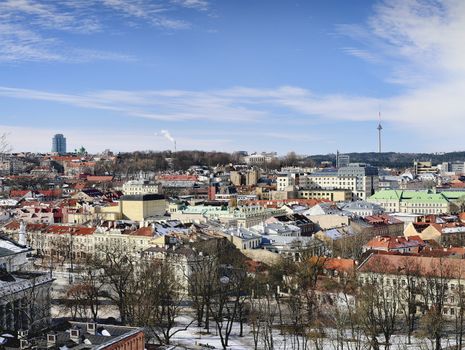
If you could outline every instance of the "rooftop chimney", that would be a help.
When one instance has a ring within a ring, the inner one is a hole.
[[[52,347],[56,345],[56,343],[57,337],[55,333],[51,333],[47,334],[47,347]]]
[[[78,343],[80,342],[80,329],[76,327],[76,328],[73,327],[70,331],[70,339],[75,342]]]
[[[93,335],[97,334],[96,333],[97,324],[95,323],[87,323],[87,328],[86,326],[87,332],[88,333]]]

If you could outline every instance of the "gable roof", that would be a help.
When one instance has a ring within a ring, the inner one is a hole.
[[[404,275],[408,273],[414,273],[424,277],[465,278],[465,259],[448,258],[428,257],[382,254],[372,254],[359,266],[358,271],[362,273],[376,273],[383,274]]]

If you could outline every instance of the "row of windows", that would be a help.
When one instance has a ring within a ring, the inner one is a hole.
[[[391,277],[380,277],[370,276],[366,278],[362,277],[359,279],[361,283],[370,284],[376,284],[380,283],[389,286],[407,286],[407,278],[399,277],[389,278]],[[449,290],[453,291],[458,290],[464,290],[464,284],[448,283],[444,286],[444,290]],[[411,286],[414,287],[417,285],[417,281],[412,278],[410,282]],[[418,284],[423,287],[425,286],[425,281],[422,281]],[[450,296],[450,302],[453,303],[454,301],[454,296]]]

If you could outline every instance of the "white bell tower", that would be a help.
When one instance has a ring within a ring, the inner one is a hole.
[[[26,225],[24,221],[21,221],[20,224],[19,232],[18,243],[20,245],[27,246],[26,233]]]

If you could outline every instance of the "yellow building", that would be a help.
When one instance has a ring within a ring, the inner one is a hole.
[[[424,240],[434,240],[437,242],[441,242],[441,230],[436,227],[432,224],[426,223],[409,223],[404,231],[404,237],[414,236],[418,236]]]
[[[155,194],[146,194],[144,195],[130,195],[122,196],[120,199],[121,212],[124,219],[138,221],[143,221],[151,217],[159,217],[164,216],[167,208],[167,202],[163,195]]]
[[[302,199],[325,199],[336,202],[343,201],[352,201],[352,190],[336,189],[314,189],[312,190],[301,190],[297,192],[297,198]]]

